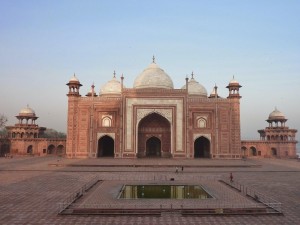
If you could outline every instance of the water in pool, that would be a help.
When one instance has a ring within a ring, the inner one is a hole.
[[[119,198],[124,199],[203,199],[212,198],[212,196],[208,193],[199,185],[123,185]]]

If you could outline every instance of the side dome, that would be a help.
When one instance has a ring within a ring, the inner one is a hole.
[[[188,82],[188,94],[191,95],[195,95],[203,97],[207,97],[207,91],[205,87],[198,82],[193,78],[193,74],[192,72],[192,77]],[[186,85],[185,85],[180,89],[186,89]]]
[[[117,80],[115,76],[115,73],[113,79],[109,81],[104,85],[101,87],[99,95],[101,96],[104,95],[120,95],[121,93],[121,85],[120,81]]]
[[[27,105],[27,107],[20,110],[19,115],[20,116],[34,116],[35,118],[36,114],[35,116],[35,111]]]
[[[153,59],[153,63],[152,63],[135,79],[133,87],[138,89],[143,88],[157,88],[172,89],[174,88],[172,79],[170,77],[167,73],[156,64]]]
[[[275,110],[269,114],[268,120],[284,120],[286,119],[284,114],[281,112],[276,108],[275,109]]]

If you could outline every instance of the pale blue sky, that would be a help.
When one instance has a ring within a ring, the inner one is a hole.
[[[0,112],[8,116],[8,124],[16,123],[15,115],[28,104],[34,109],[39,117],[37,124],[66,132],[67,99],[66,94],[68,90],[66,84],[74,72],[82,83],[81,94],[85,95],[94,81],[98,93],[101,86],[111,79],[115,69],[118,77],[123,73],[125,77],[125,86],[131,87],[136,76],[151,63],[152,54],[156,55],[156,63],[170,75],[176,88],[180,88],[184,85],[186,75],[194,71],[196,80],[206,87],[209,94],[216,82],[221,96],[226,97],[229,91],[225,88],[234,75],[243,87],[240,92],[242,96],[241,105],[242,139],[255,139],[259,137],[257,130],[267,126],[266,119],[275,106],[289,118],[287,125],[300,131],[300,106],[298,97],[300,89],[300,1],[253,0],[235,1],[220,0],[194,1],[159,0],[93,1],[80,1],[0,0],[0,75],[1,87]]]

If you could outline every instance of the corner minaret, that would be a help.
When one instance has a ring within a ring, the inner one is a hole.
[[[70,82],[65,85],[69,86],[69,91],[67,95],[68,96],[78,96],[78,97],[80,96],[79,91],[79,90],[82,85],[79,81],[75,75],[75,72],[72,78],[68,81]]]
[[[241,138],[240,117],[240,99],[241,97],[239,93],[239,89],[242,87],[237,80],[236,81],[233,75],[233,78],[229,83],[227,87],[225,87],[229,89],[229,95],[227,98],[230,102],[230,107],[231,109],[229,113],[230,113],[230,119],[231,123],[230,130],[231,135],[230,148],[231,154],[237,156],[239,155],[241,158],[241,150],[240,152],[241,146]]]
[[[241,98],[240,94],[239,93],[239,89],[242,87],[237,80],[236,81],[233,75],[233,79],[230,82],[228,86],[226,88],[230,89],[229,90],[229,96],[226,98]]]
[[[67,95],[68,97],[68,122],[67,131],[66,150],[66,154],[68,158],[72,158],[76,157],[76,154],[78,146],[78,125],[77,127],[78,121],[78,106],[79,100],[81,96],[79,92],[79,90],[82,85],[74,74],[66,85],[69,87],[69,91]]]

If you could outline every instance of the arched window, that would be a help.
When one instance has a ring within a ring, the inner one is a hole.
[[[111,127],[111,118],[107,117],[104,117],[102,120],[102,126],[105,127]]]
[[[251,148],[250,146],[251,155],[253,156],[257,156],[257,151],[255,147],[253,145]]]
[[[281,142],[282,141],[284,140],[283,135],[280,136],[280,137]]]
[[[205,119],[201,117],[201,118],[198,119],[197,123],[197,127],[200,128],[206,128],[207,127],[207,123]]]

